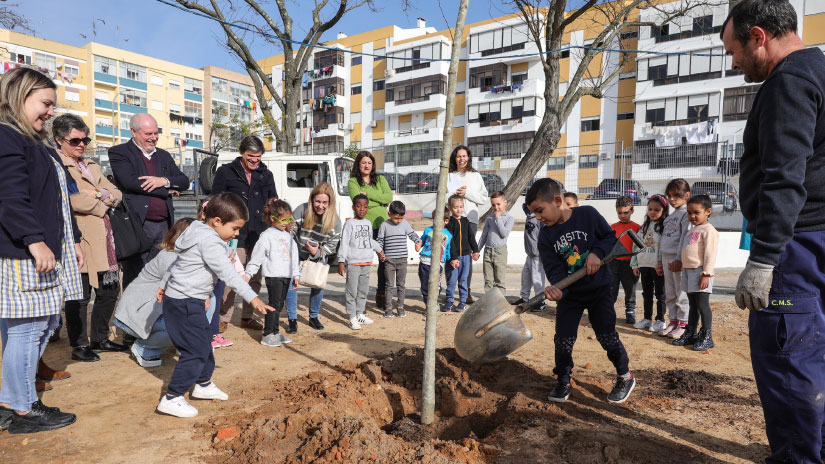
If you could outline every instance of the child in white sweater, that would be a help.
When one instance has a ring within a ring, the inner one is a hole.
[[[375,253],[381,250],[380,246],[372,237],[372,225],[365,217],[369,208],[369,198],[362,193],[353,197],[353,204],[354,218],[348,220],[344,226],[338,252],[338,260],[339,274],[346,277],[346,305],[351,329],[359,330],[362,324],[366,325],[374,322],[365,315],[366,300],[369,287],[369,274]]]
[[[666,328],[664,316],[665,311],[664,276],[657,273],[659,243],[662,235],[664,221],[668,216],[668,203],[665,197],[657,194],[650,197],[647,208],[647,216],[640,230],[645,247],[631,259],[631,267],[635,276],[641,276],[644,304],[644,318],[635,324],[633,328],[642,329],[648,329],[652,332],[660,332]],[[654,295],[657,300],[655,322],[653,322],[653,305]],[[639,250],[634,244],[634,251]]]
[[[262,268],[262,274],[265,279],[269,298],[269,303],[276,311],[266,313],[261,344],[265,346],[276,347],[293,341],[279,332],[278,323],[280,312],[283,307],[289,286],[297,290],[300,274],[297,244],[288,230],[294,220],[291,207],[287,202],[273,198],[268,201],[264,209],[264,221],[271,226],[262,233],[254,248],[246,268],[246,275],[251,278]]]

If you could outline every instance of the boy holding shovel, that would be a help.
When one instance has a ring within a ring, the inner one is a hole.
[[[628,366],[628,356],[615,328],[616,316],[611,290],[612,276],[608,268],[602,266],[601,260],[609,254],[618,238],[605,220],[593,207],[585,206],[572,209],[565,204],[559,185],[550,178],[537,180],[527,193],[526,200],[528,207],[545,226],[539,234],[538,247],[543,267],[550,282],[557,283],[580,268],[585,267],[588,275],[562,291],[552,285],[545,288],[545,294],[548,299],[558,302],[554,341],[555,345],[555,365],[554,372],[558,377],[558,384],[547,398],[554,402],[565,402],[571,393],[570,376],[573,367],[572,350],[577,337],[577,331],[584,309],[588,308],[588,317],[598,340],[617,370],[617,380],[607,399],[611,402],[623,403],[637,384]]]

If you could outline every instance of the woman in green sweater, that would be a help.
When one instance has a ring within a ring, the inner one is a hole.
[[[387,181],[384,177],[376,173],[376,164],[375,159],[369,151],[360,151],[356,157],[348,184],[349,195],[352,199],[359,194],[365,194],[369,200],[369,209],[365,218],[372,224],[374,238],[376,238],[381,223],[388,219],[387,206],[392,201],[393,197]],[[384,262],[380,262],[378,269],[378,287],[376,293],[376,305],[381,312],[384,308],[385,288]]]

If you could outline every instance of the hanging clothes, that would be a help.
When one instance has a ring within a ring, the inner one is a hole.
[[[684,134],[684,126],[657,126],[653,128],[655,140],[655,147],[667,147],[682,145],[682,138]]]

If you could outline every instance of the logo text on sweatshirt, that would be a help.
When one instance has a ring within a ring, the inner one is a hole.
[[[564,234],[559,237],[554,245],[554,251],[559,254],[561,249],[569,245],[574,240],[582,240],[587,241],[587,233],[582,231],[572,231]]]

